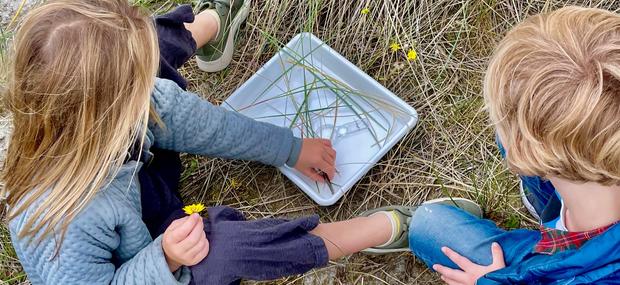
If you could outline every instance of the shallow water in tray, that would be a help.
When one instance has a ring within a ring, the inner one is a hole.
[[[331,139],[337,153],[336,166],[338,173],[332,182],[334,193],[324,184],[314,182],[292,169],[282,168],[280,169],[318,203],[323,204],[336,202],[333,198],[352,187],[396,141],[405,134],[407,129],[413,126],[415,111],[372,79],[364,78],[356,67],[340,58],[334,56],[334,52],[315,38],[296,37],[288,46],[287,52],[279,53],[245,84],[226,100],[225,105],[245,115],[256,119],[292,129],[295,135],[301,137],[321,137]]]

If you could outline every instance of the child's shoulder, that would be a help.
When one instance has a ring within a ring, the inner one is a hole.
[[[121,179],[115,179],[104,188],[101,189],[75,217],[68,226],[68,233],[76,230],[83,231],[89,228],[95,228],[99,231],[106,229],[113,230],[118,226],[123,224],[130,220],[134,220],[130,217],[140,217],[139,206],[139,192],[133,187],[127,187],[122,176]],[[17,239],[17,233],[21,231],[26,225],[28,221],[33,215],[37,215],[38,209],[42,202],[48,198],[48,192],[37,199],[27,207],[25,211],[9,221],[9,229],[14,239]],[[27,201],[27,196],[21,201]],[[45,214],[45,210],[41,215]]]

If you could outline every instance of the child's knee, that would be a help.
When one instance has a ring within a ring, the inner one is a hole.
[[[455,212],[456,208],[452,206],[439,204],[430,204],[426,205],[420,205],[413,214],[409,230],[410,245],[412,241],[426,240],[435,237],[445,231],[446,227],[450,227],[450,224],[458,221]]]
[[[485,251],[483,253],[478,245],[482,244],[499,231],[495,226],[484,220],[479,219],[456,207],[442,204],[429,204],[418,207],[411,220],[409,231],[409,245],[413,253],[421,259],[429,266],[435,263],[438,263],[449,266],[454,266],[452,262],[441,252],[441,247],[446,246],[451,248],[466,256],[484,264],[488,264],[490,260],[490,255]]]
[[[431,224],[444,224],[454,220],[455,213],[453,212],[457,209],[453,206],[441,204],[423,204],[418,207],[414,213],[411,221],[412,225]]]

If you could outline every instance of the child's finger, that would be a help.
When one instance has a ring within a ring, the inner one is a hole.
[[[333,148],[329,147],[327,147],[326,146],[325,151],[327,155],[335,160],[336,158],[336,152]]]
[[[322,158],[320,162],[318,162],[318,166],[317,168],[327,174],[330,179],[332,179],[335,174],[335,168],[333,164],[332,164],[328,161]]]
[[[197,261],[198,264],[203,259],[208,255],[210,245],[207,239],[204,242],[200,244],[200,247],[198,251],[193,255],[192,254],[192,259]]]
[[[467,280],[467,276],[465,272],[461,270],[458,270],[446,267],[439,264],[434,264],[432,267],[433,269],[443,276],[444,276],[449,279],[453,280],[457,282],[463,282]]]
[[[463,285],[466,283],[461,283],[461,282],[451,279],[443,275],[440,276],[440,277],[446,284],[451,285]]]
[[[326,146],[330,147],[331,149],[332,145],[331,140],[327,139],[320,139],[321,143],[322,143]]]
[[[496,242],[495,241],[492,245],[491,249],[492,253],[493,266],[498,268],[502,268],[506,267],[504,258],[503,251],[500,245]]]
[[[171,234],[171,240],[176,243],[177,243],[185,239],[191,232],[200,218],[197,214],[193,214],[187,218],[184,222],[175,228],[174,229]]]
[[[203,237],[195,244],[190,248],[188,248],[185,252],[186,256],[191,259],[192,259],[203,249],[204,245],[207,241],[205,236],[203,234]]]
[[[201,222],[197,223],[196,224],[188,236],[183,240],[179,242],[179,247],[184,251],[188,251],[193,248],[205,237],[205,233],[203,229],[204,225],[201,220]]]
[[[468,271],[471,267],[477,265],[473,263],[470,260],[465,257],[464,257],[453,250],[447,247],[442,247],[441,249],[444,254],[452,261],[464,271]]]
[[[302,173],[307,176],[311,179],[315,181],[321,182],[325,182],[323,177],[316,172],[315,170],[311,169],[305,169]]]
[[[167,229],[172,231],[173,230],[177,228],[185,222],[189,217],[190,216],[186,216],[175,220],[171,222]]]
[[[334,166],[335,164],[335,158],[328,155],[329,154],[324,154],[323,159],[329,163],[330,165]]]

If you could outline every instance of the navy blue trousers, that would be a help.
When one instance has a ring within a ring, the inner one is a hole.
[[[203,219],[205,232],[210,243],[210,252],[204,260],[191,268],[192,274],[192,284],[239,284],[241,279],[268,280],[303,273],[311,269],[324,266],[328,261],[328,253],[322,239],[309,233],[320,222],[317,215],[290,220],[282,219],[264,219],[249,221],[238,211],[229,207],[208,207],[207,217]],[[183,203],[178,192],[179,180],[183,169],[179,153],[151,147],[152,159],[144,164],[139,173],[143,219],[153,237],[161,235],[172,221],[186,215],[182,211]],[[187,82],[176,70],[192,57],[196,49],[196,44],[189,31],[185,30],[184,23],[194,22],[191,6],[183,5],[169,13],[155,18],[156,29],[158,34],[160,50],[160,64],[159,77],[174,80],[182,89],[187,89]]]
[[[180,209],[184,206],[178,192],[179,181],[183,168],[179,153],[172,151],[152,147],[150,150],[153,154],[152,159],[144,164],[139,173],[139,179],[141,190],[142,218],[149,230],[152,237],[156,237],[164,231],[173,218],[172,213],[181,214]],[[155,18],[155,25],[157,32],[160,51],[160,58],[159,77],[174,81],[183,89],[187,89],[187,82],[177,70],[192,57],[196,49],[196,44],[190,32],[184,28],[184,22],[193,22],[194,17],[190,6],[181,6],[171,12]]]

